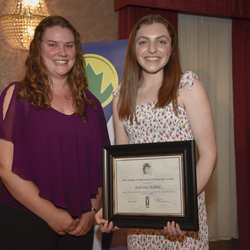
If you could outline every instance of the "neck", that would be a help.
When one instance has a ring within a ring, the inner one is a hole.
[[[155,74],[151,74],[144,72],[143,72],[140,82],[140,87],[145,88],[149,88],[151,87],[158,88],[156,87],[160,88],[162,84],[163,77],[162,72],[159,72]]]
[[[143,74],[141,79],[139,87],[137,93],[136,105],[149,102],[157,102],[158,98],[158,92],[160,88],[162,85],[162,74]]]
[[[53,79],[50,84],[51,88],[53,94],[64,95],[68,95],[68,94],[70,90],[67,80],[55,80]]]

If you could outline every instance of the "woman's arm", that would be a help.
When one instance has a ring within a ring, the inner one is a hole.
[[[64,210],[56,208],[49,200],[44,199],[39,196],[39,191],[37,187],[34,183],[30,181],[26,181],[22,179],[11,171],[12,167],[13,151],[14,147],[12,143],[0,139],[0,176],[4,184],[13,197],[26,207],[31,211],[47,222],[50,227],[59,234],[63,235],[67,232],[75,229],[77,225],[77,222],[73,220],[68,212]]]
[[[102,197],[102,187],[99,187],[98,189],[98,193],[96,194],[96,198],[91,199],[91,201],[92,207],[97,211],[94,211],[94,212],[98,211],[101,207]]]
[[[124,121],[120,119],[118,115],[118,106],[119,96],[114,96],[113,101],[113,107],[112,105],[113,113],[114,129],[115,135],[115,139],[116,145],[123,144],[128,144],[128,136],[124,128],[123,122]]]
[[[214,128],[212,112],[209,100],[204,87],[202,83],[196,78],[194,78],[194,82],[193,89],[190,91],[187,86],[184,87],[180,95],[180,98],[184,105],[186,109],[188,118],[194,137],[195,141],[197,145],[200,157],[196,166],[197,170],[197,191],[199,195],[205,187],[210,179],[214,169],[217,163],[217,148]]]
[[[94,225],[94,220],[96,213],[95,209],[96,210],[99,210],[101,206],[102,196],[102,187],[98,188],[98,194],[97,194],[95,199],[91,199],[91,203],[94,210],[92,208],[91,211],[84,213],[80,219],[77,228],[73,231],[70,232],[71,235],[79,236],[86,235]]]
[[[12,172],[12,167],[14,147],[13,143],[0,139],[0,176],[4,184],[13,197],[26,207],[31,211],[47,222],[50,227],[59,234],[65,234],[67,231],[75,229],[78,223],[74,221],[68,212],[64,210],[56,208],[49,200],[44,199],[39,196],[39,190],[33,182],[24,180],[17,175]],[[14,86],[7,91],[3,107],[3,119],[5,117],[14,88]]]
[[[178,101],[181,105],[185,106],[187,113],[188,118],[198,149],[200,157],[196,167],[197,171],[197,190],[198,194],[202,192],[209,180],[217,163],[217,149],[214,129],[212,113],[211,107],[204,87],[202,83],[196,78],[194,78],[194,84],[191,92],[186,85],[182,90]],[[164,232],[170,235],[175,235],[184,236],[187,232],[181,230],[178,224],[168,222],[166,227],[164,227]]]

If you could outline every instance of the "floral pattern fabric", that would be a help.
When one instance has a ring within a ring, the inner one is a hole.
[[[174,113],[172,102],[163,108],[155,108],[156,101],[142,104],[136,106],[136,116],[139,123],[136,123],[135,118],[133,120],[133,124],[128,120],[124,120],[124,127],[128,135],[129,140],[129,144],[147,143],[157,142],[193,140],[194,139],[188,119],[185,107],[178,105],[179,113],[178,118]],[[204,250],[209,249],[208,236],[207,216],[205,202],[205,194],[203,191],[198,197],[199,232],[193,232],[189,231],[184,237],[166,235],[163,230],[153,229],[128,229],[128,236],[127,241],[129,250],[157,250],[161,249],[168,250]],[[182,88],[187,85],[190,91],[192,90],[194,77],[198,78],[197,75],[190,71],[187,71],[182,77],[179,86],[179,95],[180,95]],[[118,96],[120,92],[120,86],[113,93],[114,96]]]

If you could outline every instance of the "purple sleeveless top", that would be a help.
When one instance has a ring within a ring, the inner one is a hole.
[[[102,186],[102,146],[110,144],[105,119],[102,108],[99,101],[91,92],[87,91],[87,98],[93,100],[96,105],[96,112],[90,104],[86,107],[87,122],[83,123],[83,118],[79,117],[75,114],[67,115],[61,113],[52,108],[46,110],[33,108],[28,100],[17,100],[16,97],[20,83],[12,83],[3,91],[0,100],[0,139],[11,141],[14,145],[14,151],[12,171],[23,179],[31,181],[39,188],[39,196],[45,199],[52,201],[55,206],[66,210],[73,216],[80,216],[91,209],[91,198],[95,198],[99,187]],[[24,211],[31,212],[12,197],[4,185],[3,186],[0,195],[0,203]],[[3,103],[8,88],[15,84],[15,89],[8,109],[4,121],[3,118]]]

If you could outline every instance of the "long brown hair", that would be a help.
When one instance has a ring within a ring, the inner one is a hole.
[[[178,43],[176,34],[172,26],[166,19],[159,15],[147,15],[139,20],[134,26],[131,32],[128,43],[126,56],[119,98],[118,107],[118,114],[120,119],[129,119],[131,123],[132,123],[135,116],[136,98],[140,80],[142,75],[142,68],[137,61],[136,56],[136,49],[135,40],[137,32],[143,25],[149,25],[155,23],[160,23],[164,25],[168,31],[172,42],[171,46],[172,48],[171,55],[168,62],[164,67],[163,82],[158,92],[158,101],[156,104],[156,108],[161,108],[167,105],[172,101],[173,106],[175,115],[178,115],[178,101],[177,103],[179,83],[181,78],[182,72],[180,64],[179,55]]]
[[[38,109],[41,108],[48,109],[51,107],[52,93],[49,82],[50,80],[41,55],[41,44],[43,35],[46,29],[56,26],[69,29],[73,34],[75,39],[76,55],[76,59],[73,67],[68,75],[68,85],[69,85],[73,101],[73,105],[77,116],[83,117],[86,122],[88,117],[85,115],[86,109],[86,105],[89,104],[95,107],[94,101],[86,99],[86,93],[88,89],[88,82],[85,73],[85,62],[83,58],[82,53],[80,34],[75,29],[67,20],[59,16],[49,16],[42,20],[38,26],[36,27],[34,37],[30,45],[29,53],[25,63],[26,71],[24,78],[22,79],[17,98],[20,99],[27,99],[32,105]]]

